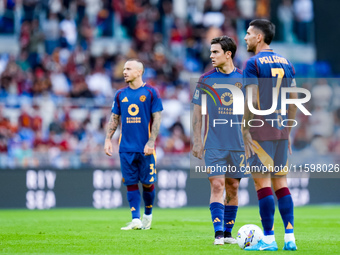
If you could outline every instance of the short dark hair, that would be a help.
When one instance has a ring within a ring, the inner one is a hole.
[[[132,58],[130,59],[129,59],[125,62],[129,62],[134,61],[141,64],[142,66],[142,74],[144,74],[145,70],[144,65],[142,61],[136,58]]]
[[[269,20],[263,19],[257,19],[250,22],[249,26],[252,26],[260,30],[264,35],[264,42],[269,45],[274,37],[275,35],[275,25],[271,22]]]
[[[232,55],[231,54],[232,59],[234,58],[237,48],[237,46],[233,38],[229,37],[224,35],[225,36],[216,37],[211,40],[211,45],[214,44],[220,44],[222,49],[224,52],[231,51]]]

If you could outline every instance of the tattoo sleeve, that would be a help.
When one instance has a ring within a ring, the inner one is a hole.
[[[194,108],[192,120],[192,123],[194,135],[194,143],[198,143],[202,142],[201,132],[202,128],[202,122],[201,107],[200,105],[196,105],[195,103]]]
[[[248,87],[247,85],[245,105],[244,119],[245,123],[243,129],[246,130],[250,128],[249,124],[248,126],[248,121],[252,119],[253,119],[254,115],[249,109],[248,104],[248,94],[251,93],[252,93],[252,103],[254,108],[256,109],[258,108],[257,105],[258,87],[257,85],[249,85]]]
[[[111,139],[113,135],[117,129],[119,125],[120,121],[120,115],[119,115],[112,113],[110,119],[110,120],[108,124],[106,135],[106,139]]]
[[[149,147],[153,147],[156,139],[159,132],[161,121],[161,111],[157,111],[159,112],[152,113],[153,121],[151,129],[151,134],[147,144],[148,144]]]

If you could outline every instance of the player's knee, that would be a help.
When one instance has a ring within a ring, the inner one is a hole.
[[[212,179],[211,182],[211,189],[213,194],[223,194],[224,189],[225,187],[224,183],[222,179],[216,178],[217,179]]]
[[[230,184],[227,184],[226,187],[226,191],[230,196],[231,198],[236,197],[238,193],[239,184],[238,182],[234,182]]]
[[[288,187],[287,182],[287,181],[286,177],[275,177],[277,178],[272,178],[273,187],[274,191],[280,190],[280,189]]]

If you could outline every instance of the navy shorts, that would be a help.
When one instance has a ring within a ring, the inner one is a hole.
[[[124,152],[123,153],[119,153],[120,157],[121,169],[123,180],[124,185],[133,185],[139,183],[139,181],[143,184],[150,184],[154,183],[157,179],[157,174],[155,164],[155,156],[153,155],[145,156],[144,153]]]
[[[206,149],[204,156],[205,160],[205,164],[207,168],[207,172],[209,177],[219,175],[225,175],[226,178],[244,178],[249,176],[251,174],[248,172],[246,172],[246,160],[245,153],[241,151],[217,150],[219,149]]]
[[[258,150],[253,146],[254,152],[255,150],[255,155],[247,159],[247,164],[249,164],[250,170],[252,172],[270,172],[274,175],[286,175],[288,172],[288,140],[263,141],[259,142],[252,140],[258,146]]]

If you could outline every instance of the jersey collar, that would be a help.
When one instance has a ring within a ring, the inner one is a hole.
[[[273,49],[263,49],[265,50],[261,50],[260,52],[273,52]]]
[[[227,75],[228,75],[236,71],[236,67],[234,67],[233,71],[231,73],[227,74],[220,72],[218,68],[217,67],[215,68],[216,72],[221,73]]]

